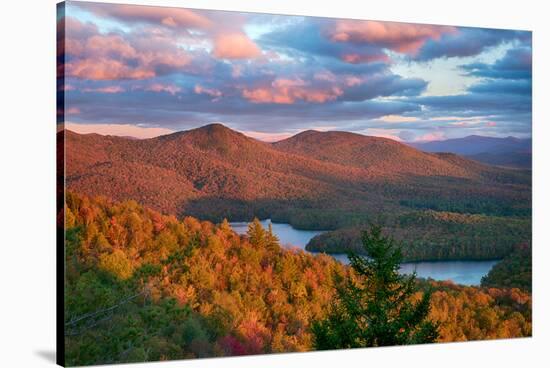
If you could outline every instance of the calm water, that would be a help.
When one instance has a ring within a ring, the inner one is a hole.
[[[418,277],[431,278],[437,280],[451,280],[456,283],[466,285],[479,285],[481,278],[499,261],[438,261],[434,262],[416,262],[404,263],[400,266],[403,273],[410,273],[416,270]],[[304,249],[309,240],[324,231],[312,231],[295,229],[291,225],[282,223],[272,223],[273,232],[277,235],[282,245],[289,248],[296,247]],[[245,234],[248,229],[248,222],[231,222],[231,226],[238,234]],[[332,254],[334,258],[345,264],[349,263],[346,254]],[[270,219],[261,221],[262,225],[267,229]]]

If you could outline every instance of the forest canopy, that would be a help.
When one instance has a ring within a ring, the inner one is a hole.
[[[312,255],[299,250],[288,250],[281,248],[272,233],[257,223],[251,225],[248,234],[240,236],[233,231],[227,221],[217,224],[188,217],[179,220],[173,216],[167,216],[139,205],[134,201],[114,202],[102,197],[91,198],[73,193],[67,193],[64,214],[66,226],[65,334],[67,365],[77,365],[300,351],[314,350],[311,321],[323,319],[336,295],[335,279],[353,280],[359,276],[349,267],[343,265],[326,255]],[[446,282],[422,281],[417,284],[421,294],[426,287],[433,290],[428,319],[439,325],[439,341],[452,341],[531,336],[531,297],[529,293],[514,289],[465,287]]]

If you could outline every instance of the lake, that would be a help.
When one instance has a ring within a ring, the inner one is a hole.
[[[404,273],[412,273],[415,269],[418,276],[424,278],[431,278],[435,280],[450,280],[458,284],[469,285],[479,285],[481,280],[498,261],[491,260],[489,261],[445,261],[423,262],[409,262],[401,264],[401,271]],[[319,234],[324,232],[294,229],[291,225],[283,223],[272,223],[273,232],[277,235],[282,246],[289,248],[297,247],[305,250],[306,245],[310,239]],[[240,234],[245,234],[248,229],[248,222],[232,222],[231,225],[234,231]],[[330,254],[337,260],[345,264],[349,263],[346,254]],[[268,219],[260,222],[266,229],[271,221]]]

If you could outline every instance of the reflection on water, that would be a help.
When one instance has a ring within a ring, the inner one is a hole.
[[[479,285],[481,278],[499,261],[438,261],[436,262],[417,262],[403,263],[400,270],[404,273],[411,273],[416,270],[418,276],[424,278],[431,278],[437,280],[451,280],[456,283],[466,285]],[[305,247],[309,240],[315,236],[324,232],[324,231],[297,230],[288,224],[280,223],[272,223],[273,232],[277,235],[281,244],[286,247],[297,247],[305,250]],[[234,231],[240,234],[245,234],[248,229],[248,222],[232,222],[231,225]],[[333,257],[344,264],[349,264],[346,254],[332,254]],[[268,219],[260,222],[266,229],[271,221]]]
[[[292,227],[291,225],[283,223],[271,223],[273,231],[279,239],[280,245],[287,247],[297,247],[304,249],[310,239],[319,234],[323,233],[325,231],[319,231],[299,230]],[[240,234],[246,234],[248,227],[248,222],[231,222],[230,224],[234,231]],[[268,225],[272,220],[269,219],[261,221],[262,226],[267,229]]]
[[[498,261],[493,260],[487,261],[444,261],[422,262],[409,262],[401,264],[401,272],[406,274],[416,271],[418,277],[429,278],[442,281],[446,280],[450,280],[458,284],[476,286],[480,284],[481,278],[487,274],[490,270]],[[350,263],[346,254],[332,254],[334,258],[345,264]]]

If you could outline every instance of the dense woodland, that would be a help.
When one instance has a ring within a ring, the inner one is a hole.
[[[482,278],[481,283],[483,286],[494,287],[509,287],[519,288],[530,292],[532,288],[532,250],[530,244],[518,244],[512,252],[492,268],[488,275]]]
[[[394,218],[385,218],[382,223],[386,231],[402,244],[405,260],[412,261],[420,260],[499,259],[504,257],[511,253],[516,245],[530,241],[531,233],[531,218],[517,217],[502,217],[482,215],[475,215],[427,210],[410,212]],[[343,253],[351,251],[364,255],[360,237],[361,232],[366,229],[367,225],[356,225],[318,235],[310,241],[306,248],[311,251],[334,253]]]
[[[126,362],[313,350],[312,322],[324,318],[334,297],[337,280],[352,280],[362,277],[325,254],[313,255],[304,252],[281,249],[274,235],[257,222],[251,224],[247,235],[238,236],[225,221],[217,225],[190,217],[179,220],[173,216],[162,215],[133,201],[114,202],[104,197],[91,198],[73,193],[67,193],[65,211],[59,215],[59,221],[66,226],[65,332],[67,365],[75,365]],[[432,289],[429,319],[438,325],[438,341],[456,341],[527,336],[531,336],[531,295],[516,288],[478,288],[431,281],[421,281],[418,285],[420,291],[412,298],[420,298],[425,287]]]

